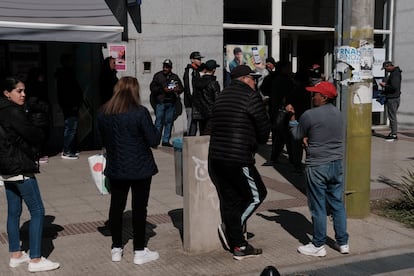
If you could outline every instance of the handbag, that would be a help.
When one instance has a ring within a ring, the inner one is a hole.
[[[88,161],[91,173],[92,178],[100,194],[105,195],[110,193],[110,186],[109,179],[104,175],[104,171],[106,163],[106,159],[104,154],[100,153],[88,157]]]

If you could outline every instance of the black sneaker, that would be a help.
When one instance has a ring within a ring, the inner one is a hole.
[[[225,230],[225,224],[223,223],[218,226],[218,232],[220,240],[224,249],[230,251],[229,241],[228,241]]]
[[[74,153],[68,152],[62,152],[61,157],[62,159],[66,159],[73,160],[79,159],[79,156]]]
[[[237,260],[241,260],[246,258],[255,257],[256,257],[262,254],[262,249],[256,248],[255,248],[249,244],[245,245],[247,246],[237,247],[235,247],[233,253],[233,258]]]
[[[173,147],[173,145],[171,143],[167,142],[162,142],[162,146],[165,147]]]
[[[392,142],[393,141],[397,140],[398,138],[396,134],[390,134],[384,138],[386,139],[384,140]]]

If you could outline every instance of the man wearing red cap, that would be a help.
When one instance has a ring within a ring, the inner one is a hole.
[[[311,87],[306,87],[306,90],[312,93],[313,108],[304,112],[301,117],[299,122],[296,121],[294,107],[290,105],[286,106],[286,110],[292,115],[289,124],[291,133],[295,140],[302,140],[305,148],[306,154],[305,168],[307,185],[307,196],[313,224],[313,238],[311,243],[299,247],[298,252],[306,255],[323,257],[327,254],[324,245],[326,241],[327,207],[329,207],[333,220],[336,243],[335,247],[340,253],[345,254],[349,253],[348,237],[345,207],[343,202],[344,188],[343,162],[344,154],[345,129],[343,117],[339,110],[332,103],[337,95],[335,86],[329,82],[323,81]]]

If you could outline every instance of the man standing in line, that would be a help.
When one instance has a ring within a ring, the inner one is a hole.
[[[69,54],[62,54],[60,61],[62,66],[58,68],[55,74],[57,86],[58,101],[63,113],[64,117],[63,151],[61,157],[64,159],[78,159],[79,157],[76,151],[76,138],[78,125],[79,115],[78,113],[83,101],[83,92],[76,78],[76,74],[74,68],[74,63],[73,56]]]
[[[179,96],[177,96],[183,92],[183,86],[181,81],[177,75],[172,72],[172,62],[169,58],[163,61],[163,70],[156,73],[150,85],[151,95],[155,100],[156,107],[155,112],[156,117],[155,126],[161,135],[164,127],[164,132],[162,136],[162,146],[169,147],[173,147],[170,142],[175,110],[175,104]]]
[[[209,60],[205,63],[205,67],[204,69],[205,73],[199,78],[194,81],[193,108],[197,108],[198,112],[197,116],[192,117],[194,118],[192,119],[199,123],[200,135],[209,135],[211,132],[211,119],[212,111],[216,98],[220,92],[220,86],[215,75],[216,68],[220,67],[215,60]]]
[[[397,122],[397,112],[400,104],[401,86],[401,74],[402,70],[397,66],[393,65],[392,61],[384,61],[382,69],[386,70],[389,74],[385,81],[380,83],[384,90],[384,93],[386,98],[385,105],[387,109],[387,115],[390,122],[390,127],[391,131],[387,137],[384,138],[388,141],[394,141],[398,139],[397,134],[398,125]]]
[[[187,136],[195,136],[197,132],[197,123],[192,121],[192,110],[193,106],[192,102],[192,98],[194,90],[194,81],[198,78],[200,78],[199,68],[201,64],[201,59],[204,58],[198,51],[195,51],[190,54],[191,63],[186,66],[183,77],[184,87],[184,104],[186,112],[187,118]]]
[[[217,190],[220,203],[220,208],[222,223],[219,227],[219,236],[228,250],[233,253],[233,258],[239,260],[249,257],[253,257],[262,254],[262,250],[252,246],[246,241],[243,232],[247,220],[263,201],[267,194],[266,188],[255,166],[254,156],[259,144],[266,143],[270,130],[270,122],[266,112],[265,107],[259,92],[255,90],[257,77],[261,77],[245,65],[240,65],[231,72],[232,83],[219,94],[214,105],[212,116],[212,127],[209,150],[208,164],[210,177]]]
[[[276,62],[273,57],[267,57],[265,61],[266,74],[265,75],[262,82],[259,86],[260,92],[265,96],[270,96],[271,92],[271,87],[273,79],[274,79],[276,66]]]
[[[326,81],[322,81],[311,87],[306,87],[306,90],[312,93],[312,100],[314,108],[308,110],[303,113],[298,124],[295,118],[295,112],[294,107],[290,104],[286,106],[286,111],[291,115],[289,123],[290,131],[295,140],[303,141],[306,153],[305,170],[306,171],[307,191],[308,202],[313,224],[313,239],[311,243],[299,247],[298,252],[305,255],[322,257],[327,255],[324,245],[326,241],[327,213],[327,204],[332,215],[337,249],[341,254],[349,254],[346,214],[343,200],[344,194],[344,175],[343,168],[345,129],[343,117],[339,110],[332,103],[337,95],[335,86],[331,83]]]

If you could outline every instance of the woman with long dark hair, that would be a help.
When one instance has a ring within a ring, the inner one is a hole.
[[[39,189],[35,174],[39,172],[39,168],[37,163],[39,155],[39,149],[45,137],[41,127],[41,123],[36,121],[37,116],[28,116],[23,107],[25,103],[25,86],[23,82],[14,78],[6,78],[3,83],[0,98],[0,180],[4,180],[8,208],[7,229],[9,244],[9,249],[11,256],[9,266],[13,268],[28,262],[28,270],[32,272],[47,271],[57,269],[61,264],[53,262],[41,256],[41,251],[43,224],[45,211]],[[20,218],[22,211],[22,201],[24,201],[30,213],[29,242],[30,249],[29,254],[21,250],[19,230],[20,226]]]

